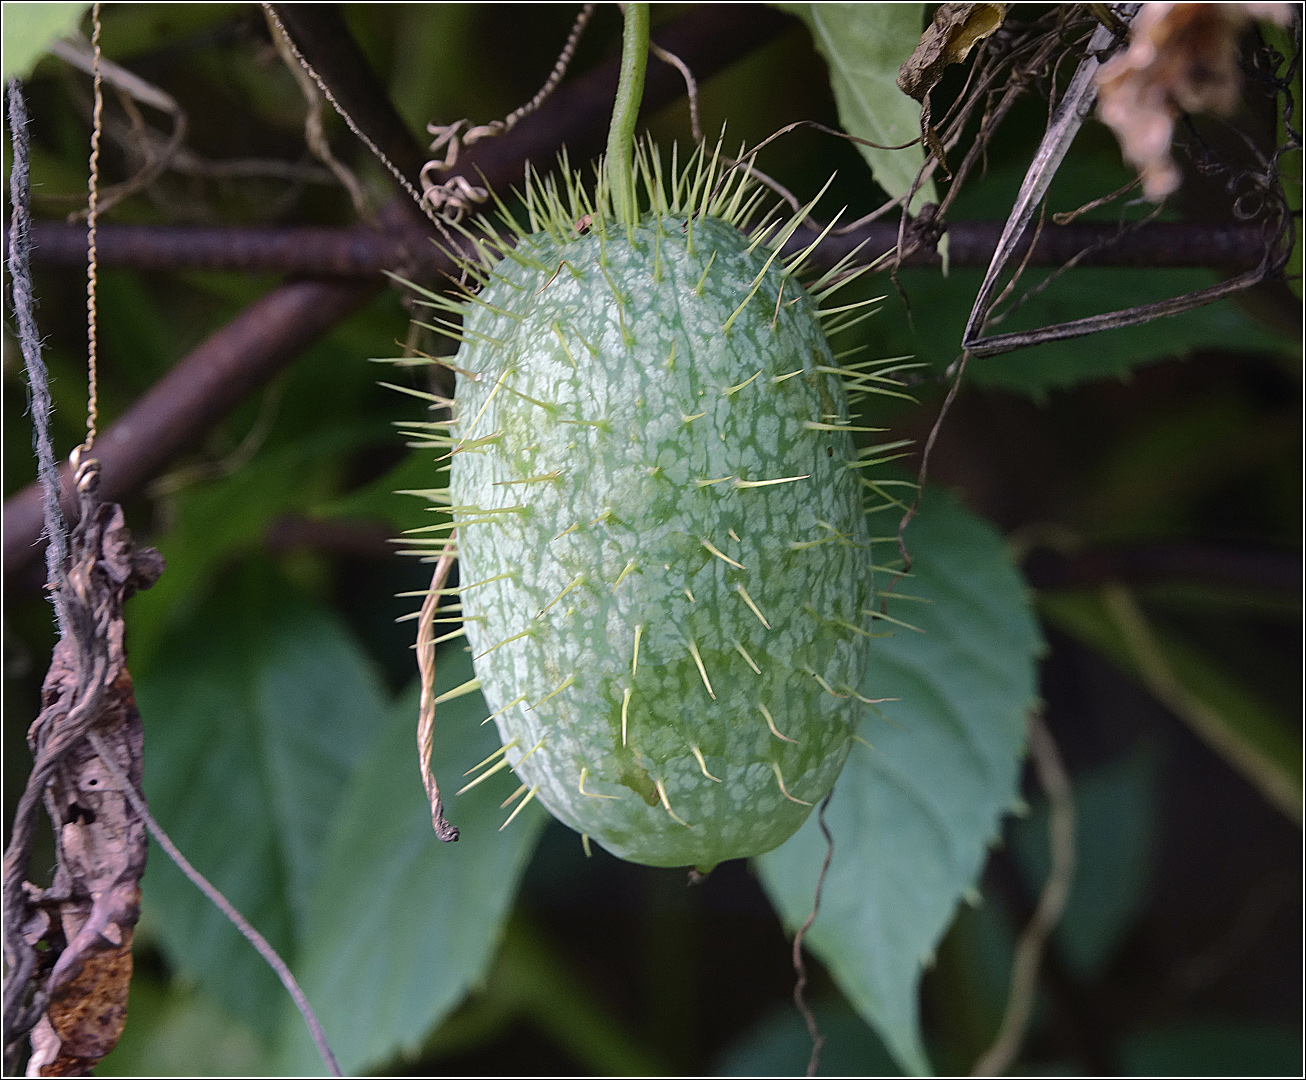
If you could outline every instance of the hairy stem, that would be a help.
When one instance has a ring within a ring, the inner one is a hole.
[[[649,43],[649,3],[628,3],[625,7],[622,60],[616,97],[607,141],[605,169],[616,215],[631,230],[637,222],[638,216],[633,165],[633,140],[643,93]]]

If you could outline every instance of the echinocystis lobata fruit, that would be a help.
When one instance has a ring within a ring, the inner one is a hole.
[[[845,379],[862,377],[837,365],[815,302],[776,253],[798,224],[764,226],[750,238],[735,226],[757,202],[741,168],[722,176],[702,157],[665,192],[654,153],[640,160],[650,209],[632,230],[612,220],[602,184],[592,205],[569,173],[564,198],[553,185],[530,182],[527,202],[532,228],[469,266],[482,286],[465,304],[449,442],[449,513],[457,528],[462,615],[479,682],[504,748],[482,768],[510,766],[520,780],[519,805],[536,796],[554,816],[624,859],[652,865],[699,867],[768,851],[792,835],[835,782],[851,746],[873,612],[872,560],[856,453]]]

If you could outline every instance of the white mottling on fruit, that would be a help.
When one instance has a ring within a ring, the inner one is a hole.
[[[837,377],[814,372],[814,363],[837,367],[806,294],[775,310],[783,270],[774,264],[727,334],[720,332],[766,261],[733,227],[714,219],[694,220],[695,253],[688,252],[680,219],[664,216],[657,244],[660,281],[647,271],[655,249],[652,219],[640,224],[633,247],[615,230],[601,243],[596,230],[566,245],[565,257],[582,275],[560,274],[541,292],[551,273],[505,260],[498,271],[520,288],[492,281],[482,298],[516,316],[504,318],[473,304],[458,365],[484,372],[479,382],[458,376],[458,410],[499,441],[451,459],[452,503],[492,511],[528,502],[530,513],[490,515],[493,524],[461,531],[462,580],[487,582],[467,596],[467,637],[490,711],[504,739],[535,752],[508,751],[511,764],[554,815],[623,858],[659,865],[707,865],[772,849],[795,831],[841,770],[861,704],[826,689],[861,683],[866,658],[857,632],[870,626],[871,553],[858,484],[847,482],[846,463],[856,457],[848,432],[822,432],[816,441],[802,423],[836,408],[836,423],[848,423],[846,396]],[[536,235],[520,244],[548,269],[564,257],[554,241]],[[556,480],[516,487],[503,483],[557,470]],[[793,551],[794,538],[818,540],[834,531],[843,539]],[[734,484],[797,477],[805,480],[742,489]],[[490,394],[509,368],[515,393]],[[760,718],[758,700],[765,700],[780,737]],[[506,341],[499,347],[475,338],[477,332]],[[555,404],[551,414],[519,395]],[[530,621],[540,632],[516,638]],[[843,624],[813,612],[836,611]]]

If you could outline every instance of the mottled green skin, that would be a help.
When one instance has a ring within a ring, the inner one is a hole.
[[[605,241],[591,233],[564,246],[536,233],[501,263],[481,299],[513,317],[471,304],[458,364],[478,378],[457,377],[457,438],[494,441],[456,453],[451,461],[451,502],[465,520],[485,517],[478,510],[521,507],[458,530],[463,583],[511,575],[463,593],[468,636],[487,703],[496,712],[524,693],[526,699],[495,718],[516,772],[555,816],[624,859],[653,865],[706,867],[773,849],[799,828],[811,809],[784,796],[773,764],[791,795],[813,805],[831,788],[845,761],[859,702],[827,691],[861,685],[865,640],[872,597],[871,555],[849,434],[806,429],[803,422],[848,423],[847,397],[837,378],[812,369],[835,365],[811,300],[776,261],[728,333],[723,329],[770,255],[722,221],[695,219],[691,245],[682,218],[645,219],[633,239],[613,227]],[[738,488],[730,478],[754,481],[806,475],[807,479],[756,488]],[[742,584],[771,626],[766,628],[739,594]],[[689,647],[695,644],[716,698],[711,697]],[[771,733],[758,704],[767,707],[787,742]],[[621,719],[625,689],[631,689],[624,746]],[[704,540],[747,569],[738,569],[705,549]],[[735,645],[739,643],[761,670],[756,674]],[[641,628],[637,668],[632,669],[637,626]],[[695,744],[703,754],[710,780],[690,748]],[[557,472],[556,480],[510,483]],[[527,629],[530,635],[486,651]],[[570,676],[571,685],[541,705]]]

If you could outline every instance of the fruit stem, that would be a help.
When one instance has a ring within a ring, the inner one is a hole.
[[[633,159],[633,142],[643,91],[649,43],[649,3],[626,3],[621,68],[607,144],[605,164],[608,184],[617,218],[631,231],[637,223],[638,217]]]

